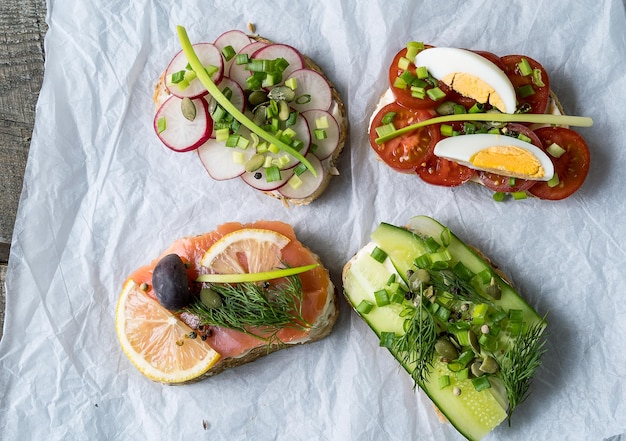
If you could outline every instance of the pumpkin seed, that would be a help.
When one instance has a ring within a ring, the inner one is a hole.
[[[246,161],[245,166],[245,170],[248,172],[253,172],[259,169],[264,164],[265,160],[264,156],[262,154],[256,153],[251,158]]]
[[[196,115],[197,114],[195,105],[192,100],[188,97],[184,97],[181,101],[181,111],[183,115],[187,120],[192,121],[195,119]]]

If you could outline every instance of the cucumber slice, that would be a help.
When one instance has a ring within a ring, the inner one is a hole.
[[[514,331],[514,321],[521,320],[520,328],[527,329],[538,324],[540,335],[545,322],[492,268],[489,264],[442,225],[432,219],[422,216],[411,219],[409,223],[410,230],[383,223],[372,234],[372,241],[359,251],[344,268],[343,278],[344,294],[353,307],[380,339],[392,331],[398,338],[404,334],[406,327],[404,311],[417,303],[411,299],[383,306],[374,306],[365,314],[356,309],[364,301],[377,305],[374,293],[388,286],[391,279],[407,281],[407,270],[417,268],[412,265],[415,259],[432,251],[431,242],[427,245],[426,240],[432,237],[441,244],[443,236],[452,258],[449,262],[450,268],[460,262],[474,274],[486,271],[501,288],[501,296],[498,300],[485,297],[473,297],[473,302],[457,300],[445,293],[434,295],[435,302],[423,301],[428,309],[435,304],[457,310],[454,314],[461,314],[458,305],[469,305],[463,319],[453,320],[452,326],[463,324],[474,330],[481,329],[485,324],[499,330],[495,335],[486,334],[484,345],[474,346],[472,357],[483,360],[492,356],[503,369],[487,376],[486,389],[479,391],[472,374],[467,374],[468,369],[458,374],[455,366],[432,351],[431,367],[420,386],[438,408],[462,435],[471,440],[480,439],[506,419],[509,406],[507,384],[510,388],[511,380],[510,376],[503,382],[508,359],[503,354],[516,345],[519,338]],[[396,346],[390,346],[389,350],[411,376],[416,368],[416,363],[409,361],[403,351]],[[452,332],[447,320],[437,322],[437,336]],[[381,263],[372,257],[371,252],[376,247],[381,249],[389,256]],[[515,317],[508,318],[510,310],[514,311]]]

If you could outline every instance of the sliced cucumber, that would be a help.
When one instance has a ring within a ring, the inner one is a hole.
[[[515,291],[512,287],[499,277],[488,263],[439,223],[427,217],[415,217],[409,223],[410,230],[383,223],[372,234],[373,241],[360,250],[344,269],[343,280],[345,295],[353,307],[382,341],[385,334],[394,333],[397,339],[406,332],[406,310],[421,304],[409,293],[404,301],[377,306],[375,293],[388,287],[391,280],[399,280],[408,292],[410,270],[416,270],[415,259],[432,251],[433,243],[429,238],[435,239],[440,245],[444,242],[452,257],[448,263],[450,269],[460,262],[474,274],[488,275],[501,289],[501,299],[490,298],[482,291],[470,301],[464,299],[460,301],[447,293],[433,295],[434,303],[417,296],[426,308],[436,310],[433,304],[442,305],[464,316],[449,325],[447,319],[437,321],[437,336],[448,335],[459,347],[459,352],[472,350],[471,358],[478,360],[495,359],[499,366],[506,366],[507,360],[503,354],[517,343],[513,318],[501,316],[513,310],[523,325],[519,329],[527,329],[537,324],[543,329],[544,321]],[[430,368],[420,386],[452,424],[467,438],[473,440],[482,438],[507,418],[508,395],[500,370],[485,377],[487,388],[479,391],[468,364],[459,369],[457,364],[441,357],[433,349]],[[473,346],[462,339],[457,341],[451,333],[455,326],[461,326],[462,322],[475,332],[485,325],[500,329],[496,335],[487,334],[488,340],[482,345]],[[413,378],[417,364],[407,359],[406,352],[394,345],[388,348]],[[375,247],[382,250],[389,256],[382,262],[371,256]],[[359,312],[362,301],[374,305],[367,313]]]

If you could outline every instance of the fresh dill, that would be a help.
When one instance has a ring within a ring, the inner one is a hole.
[[[415,307],[411,306],[406,306],[403,310],[402,314],[406,317],[403,325],[404,329],[404,334],[395,338],[393,345],[393,351],[402,356],[402,361],[405,366],[414,366],[411,376],[417,385],[423,386],[429,373],[435,351],[435,344],[437,337],[437,331],[434,318],[431,312],[423,305],[423,290],[421,290],[415,301]]]
[[[540,365],[542,355],[546,352],[545,345],[546,341],[542,336],[545,325],[545,321],[540,321],[535,323],[517,337],[502,358],[500,376],[506,389],[509,402],[508,421],[510,426],[511,416],[516,407],[524,401],[529,396],[529,389],[533,376]]]
[[[303,292],[300,279],[297,275],[288,277],[278,284],[248,282],[236,284],[212,284],[208,286],[220,295],[222,302],[218,308],[209,308],[199,298],[186,308],[187,312],[198,316],[203,325],[210,325],[237,330],[265,341],[270,345],[280,343],[277,333],[284,328],[293,328],[305,330],[312,326],[304,319],[302,311],[303,301]]]
[[[468,302],[476,304],[483,303],[491,304],[491,302],[483,296],[479,294],[472,284],[458,276],[453,271],[447,270],[435,270],[429,269],[430,279],[430,284],[435,289],[441,293],[447,292],[451,294],[454,299]]]

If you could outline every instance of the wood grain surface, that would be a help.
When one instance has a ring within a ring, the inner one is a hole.
[[[17,2],[6,0],[0,0],[0,197],[0,338],[2,334],[4,318],[6,264],[8,260],[11,240],[23,181],[35,116],[35,108],[44,73],[44,39],[47,28],[45,20],[46,12],[46,4],[44,0],[24,0]]]

